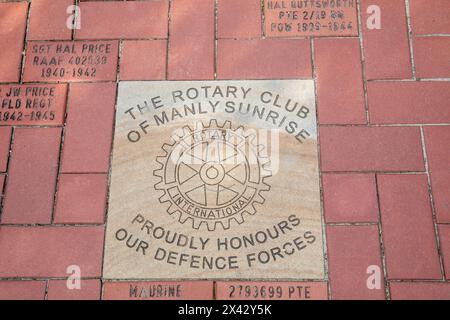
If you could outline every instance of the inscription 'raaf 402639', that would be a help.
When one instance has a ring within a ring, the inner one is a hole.
[[[204,279],[208,278],[283,279],[324,279],[324,270],[317,148],[316,114],[313,81],[305,80],[241,81],[120,82],[114,142],[104,269],[104,277],[118,279]]]

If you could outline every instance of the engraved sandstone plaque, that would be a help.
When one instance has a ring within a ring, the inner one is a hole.
[[[104,278],[113,279],[324,279],[324,267],[319,186],[317,138],[314,84],[312,80],[271,80],[267,81],[187,81],[123,82],[119,84],[104,265]]]
[[[91,81],[116,80],[118,53],[118,41],[65,41],[51,42],[33,41],[28,44],[26,52],[26,60],[24,70],[24,78],[25,82],[42,81],[52,82],[57,81]]]
[[[358,35],[358,30],[357,7],[356,0],[264,0],[265,34],[269,37],[291,37],[314,36],[354,36]]]

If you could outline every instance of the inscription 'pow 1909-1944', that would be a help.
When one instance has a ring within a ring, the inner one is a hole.
[[[317,152],[317,133],[315,113],[314,82],[306,80],[280,80],[276,81],[144,82],[120,82],[119,89],[112,166],[112,172],[104,267],[104,277],[116,279],[229,278],[279,278],[324,279],[323,252]]]

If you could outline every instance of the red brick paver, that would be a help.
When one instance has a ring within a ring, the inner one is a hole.
[[[432,127],[426,127],[424,130],[424,138],[425,142],[433,193],[433,199],[435,204],[437,220],[441,223],[450,223],[450,152],[450,148],[444,147],[450,145],[450,126],[436,127]]]
[[[367,79],[406,79],[412,77],[412,71],[407,26],[406,10],[404,1],[380,0],[361,0],[361,4],[362,12],[365,12],[370,5],[376,5],[380,7],[381,13],[381,28],[372,30],[367,28],[366,19],[369,19],[369,14],[363,14],[363,18],[362,22],[364,50],[366,73]]]
[[[84,277],[99,277],[101,273],[101,262],[103,249],[104,227],[17,227],[1,226],[0,231],[0,251],[2,258],[0,262],[0,277],[64,277],[69,275],[67,268],[74,265],[79,267]]]
[[[45,281],[0,281],[0,300],[43,300],[45,296],[45,288],[46,286]]]
[[[376,189],[375,175],[371,174],[325,174],[323,177],[324,201],[324,207],[326,222],[330,223],[349,222],[378,222],[378,216],[377,193]]]
[[[431,2],[427,0],[410,0],[411,10],[411,18],[412,30],[414,34],[450,34],[450,21],[448,18],[450,14],[450,3],[446,0],[434,0]]]
[[[385,295],[383,277],[378,226],[327,226],[327,242],[329,254],[329,270],[331,282],[331,291],[332,299],[384,299]],[[372,273],[372,267],[377,268],[381,283],[379,289],[375,288],[371,289],[367,285],[369,277]]]
[[[370,119],[372,123],[383,124],[433,123],[445,123],[450,122],[450,110],[449,106],[450,92],[450,83],[446,82],[378,82],[368,84],[368,94]]]
[[[67,10],[69,6],[74,4],[74,0],[60,0],[56,1],[52,0],[35,0],[31,2],[31,12],[29,25],[28,40],[70,40],[72,36],[72,30],[67,27],[67,21],[69,17]]]
[[[218,38],[256,38],[261,36],[262,29],[261,20],[261,0],[248,0],[244,1],[240,0],[218,0],[218,14],[217,18],[218,24]]]
[[[414,55],[416,70],[416,74],[418,78],[450,78],[450,37],[428,37],[424,38],[416,37],[414,40]]]
[[[396,282],[390,284],[391,299],[396,300],[450,300],[450,283],[428,282]]]
[[[8,183],[5,193],[6,197],[3,212],[1,219],[1,223],[28,224],[45,224],[51,222],[54,196],[60,149],[61,132],[61,128],[21,128],[15,130],[14,137]]]
[[[236,79],[240,78],[249,79],[265,79],[274,78],[278,79],[311,78],[312,74],[310,42],[306,40],[293,40],[278,39],[274,40],[218,40],[218,51],[217,74],[219,79]],[[260,67],[264,64],[264,68]]]
[[[419,128],[407,127],[322,127],[321,134],[322,170],[327,171],[423,171],[424,169],[420,132]]]
[[[76,31],[76,39],[115,39],[119,38],[132,39],[155,38],[167,38],[167,22],[168,0],[159,0],[159,1],[101,2],[84,2],[80,4],[80,11],[82,12],[81,29]]]
[[[5,172],[7,169],[8,160],[11,137],[11,132],[12,132],[11,128],[5,127],[0,127],[0,172]]]
[[[323,124],[362,124],[366,123],[366,117],[361,65],[360,60],[360,45],[358,39],[320,39],[314,42],[315,50],[316,73],[318,80],[318,87],[319,121]],[[330,90],[330,88],[336,88],[336,90]]]
[[[104,221],[107,191],[107,176],[104,174],[62,174],[59,179],[56,207],[54,222],[57,223],[97,223],[102,224]]]
[[[388,279],[440,279],[441,275],[434,224],[433,223],[427,184],[426,175],[380,175],[378,179],[383,237],[385,244]]]
[[[22,55],[22,51],[24,46],[23,42],[25,34],[28,3],[26,2],[15,2],[13,3],[0,3],[0,45],[2,49],[0,52],[0,61],[3,61],[0,65],[0,82],[11,82],[18,81],[20,77]]]
[[[112,83],[89,83],[85,84],[71,84],[68,102],[69,116],[68,114],[62,157],[62,172],[68,173],[73,172],[85,173],[88,172],[107,172],[109,167],[109,156],[111,148],[112,134],[112,129],[116,91],[116,85]]]
[[[122,56],[120,70],[120,80],[161,80],[165,79],[166,73],[166,61],[167,41],[163,40],[135,41],[123,41]]]
[[[48,288],[47,299],[50,300],[99,300],[101,295],[101,284],[99,280],[80,280],[80,289],[69,289],[67,285],[67,280],[50,280],[48,284]]]

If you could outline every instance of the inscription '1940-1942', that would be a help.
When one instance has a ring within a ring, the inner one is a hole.
[[[66,81],[115,80],[118,55],[118,43],[115,41],[85,41],[75,42],[63,41],[61,42],[31,42],[27,48],[25,70],[24,77],[26,81]]]

